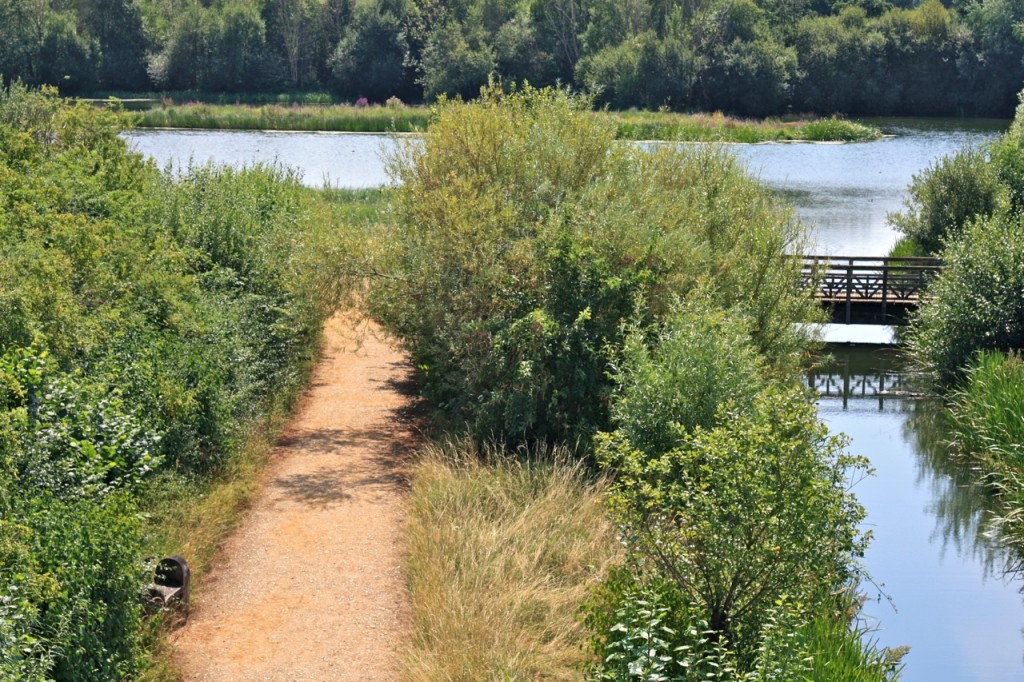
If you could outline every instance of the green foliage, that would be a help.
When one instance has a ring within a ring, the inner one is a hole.
[[[953,394],[951,414],[956,433],[955,445],[962,452],[981,459],[1001,470],[1018,470],[1024,467],[1024,362],[1018,354],[1008,354],[992,351],[983,351],[978,353],[967,370],[964,387]]]
[[[908,237],[900,237],[893,246],[888,255],[891,258],[903,258],[922,257],[927,255],[916,241]]]
[[[782,365],[799,354],[805,341],[789,322],[814,316],[813,303],[799,292],[798,274],[781,255],[800,244],[801,229],[731,158],[719,150],[662,148],[653,151],[615,145],[612,125],[588,114],[589,102],[559,92],[526,90],[505,97],[490,90],[478,103],[442,102],[423,142],[407,145],[390,163],[396,183],[396,229],[388,238],[387,270],[395,277],[379,280],[370,297],[373,311],[406,344],[423,373],[426,397],[453,423],[468,424],[477,437],[538,438],[585,442],[595,430],[607,427],[611,381],[606,373],[613,355],[623,345],[626,321],[645,326],[670,310],[675,300],[699,289],[718,307],[738,307],[746,314],[757,348]]]
[[[669,317],[652,339],[640,330],[634,330],[625,342],[618,370],[618,389],[612,409],[613,422],[634,448],[652,458],[681,444],[686,435],[698,428],[710,428],[723,402],[728,399],[747,408],[764,384],[764,361],[751,340],[747,321],[735,312],[716,311],[707,301],[697,299]]]
[[[404,100],[412,95],[406,75],[405,56],[407,50],[400,19],[376,2],[356,7],[352,24],[348,28],[331,57],[329,65],[339,93],[353,101],[360,97],[366,97],[369,101],[381,103],[394,95]]]
[[[907,238],[911,239],[923,251],[922,256],[937,253],[948,239],[957,240],[968,224],[977,218],[986,219],[995,211],[1001,192],[996,170],[988,162],[985,152],[977,149],[964,149],[951,156],[942,158],[914,177],[909,189],[909,198],[905,200],[906,212],[889,215],[889,222]]]
[[[272,104],[258,106],[246,105],[210,105],[202,104],[168,105],[150,109],[138,114],[137,123],[138,127],[158,127],[248,130],[295,130],[387,133],[392,132],[415,132],[426,128],[430,115],[423,107],[407,107],[398,103],[387,106],[374,105],[362,107],[348,105],[333,105],[287,106]],[[297,102],[298,98],[293,100],[286,94],[285,99]]]
[[[466,0],[448,3],[431,0],[103,0],[72,3],[61,0],[0,0],[0,74],[35,85],[53,84],[66,93],[84,93],[96,88],[122,90],[204,88],[223,93],[316,89],[330,86],[343,96],[383,101],[392,94],[406,101],[435,100],[440,94],[474,98],[490,76],[507,83],[573,86],[617,108],[724,111],[737,115],[764,116],[806,111],[827,115],[1010,115],[1021,80],[1016,68],[1024,58],[1024,8],[1018,0],[946,3],[875,0],[713,0],[697,4],[680,0],[549,0]]]
[[[444,95],[469,99],[479,94],[482,87],[486,86],[496,66],[493,48],[465,36],[460,26],[454,22],[443,25],[432,34],[423,51],[423,56],[418,68],[420,75],[417,82],[422,85],[425,100],[432,101]]]
[[[119,135],[123,118],[117,113],[60,101],[50,92],[36,93],[17,85],[0,91],[0,673],[7,679],[129,679],[144,665],[139,618],[143,518],[138,505],[156,471],[168,478],[196,478],[219,471],[259,422],[297,391],[314,354],[319,327],[352,283],[349,259],[361,251],[334,227],[341,210],[314,195],[281,169],[258,167],[237,171],[193,167],[178,178],[165,176],[130,151]]]
[[[999,213],[986,220],[977,220],[964,230],[959,241],[950,242],[941,254],[945,265],[941,273],[929,287],[927,300],[914,318],[908,337],[909,346],[916,361],[943,383],[949,383],[961,376],[978,350],[1007,350],[1024,348],[1024,255],[1024,227],[1019,216]]]
[[[993,527],[1001,541],[1020,551],[1024,548],[1024,522],[1020,511],[1024,506],[1024,410],[1024,364],[1018,351],[1007,354],[995,351],[982,351],[977,354],[968,368],[961,388],[952,393],[949,413],[953,434],[953,446],[959,454],[970,460],[999,500],[1000,512],[993,520]]]
[[[619,473],[610,500],[629,548],[674,583],[684,600],[746,660],[764,628],[773,603],[780,598],[809,599],[820,591],[836,590],[851,578],[851,562],[863,552],[864,541],[856,528],[864,512],[848,491],[849,480],[865,463],[842,453],[843,441],[827,435],[827,430],[817,422],[814,408],[799,391],[768,387],[747,408],[730,401],[721,406],[711,427],[700,427],[682,436],[680,446],[652,455],[638,450],[622,431],[604,436],[598,442],[598,457]]]

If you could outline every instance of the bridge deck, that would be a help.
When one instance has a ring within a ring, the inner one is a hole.
[[[941,268],[941,260],[932,258],[890,258],[806,255],[800,256],[804,286],[814,289],[814,296],[832,311],[834,321],[850,324],[857,323],[880,324],[901,324],[905,322],[907,312],[918,305],[922,293],[929,281],[937,275]]]

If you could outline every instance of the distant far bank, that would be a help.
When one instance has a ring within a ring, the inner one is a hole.
[[[177,102],[171,99],[139,96],[116,100],[135,115],[135,126],[142,128],[166,128],[232,130],[258,130],[387,133],[422,132],[430,126],[430,107],[405,105],[395,98],[382,105],[359,102],[352,104],[336,104],[318,101],[316,96],[277,97],[250,98],[250,103],[210,103],[197,101]],[[617,122],[619,139],[638,141],[685,141],[750,143],[795,141],[822,142],[847,142],[877,139],[882,135],[878,127],[837,117],[796,116],[784,118],[750,119],[727,116],[719,112],[688,114],[663,111],[616,111],[600,110],[594,115],[610,117]]]

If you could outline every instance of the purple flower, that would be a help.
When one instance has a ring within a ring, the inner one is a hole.
[[[366,107],[370,103],[366,97],[361,97],[355,102],[355,106],[358,108]]]

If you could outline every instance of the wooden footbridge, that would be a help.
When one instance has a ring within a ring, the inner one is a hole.
[[[806,287],[814,289],[814,295],[831,313],[833,322],[847,324],[864,324],[897,325],[905,323],[909,311],[917,307],[924,289],[941,269],[941,260],[932,258],[886,258],[806,255],[794,257],[802,260],[802,278]]]

